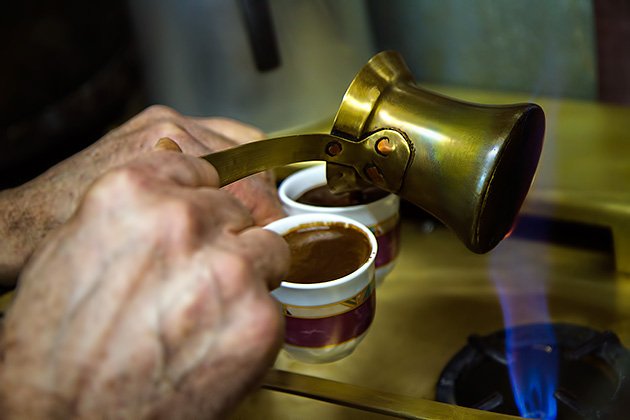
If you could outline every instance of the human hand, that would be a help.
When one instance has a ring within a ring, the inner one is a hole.
[[[16,189],[0,192],[0,205],[6,217],[0,219],[0,233],[5,239],[0,245],[0,280],[15,279],[21,268],[34,249],[50,231],[62,224],[72,215],[86,190],[95,179],[107,171],[152,150],[157,140],[163,137],[173,139],[184,153],[199,156],[262,138],[264,134],[256,129],[232,120],[220,118],[196,118],[186,117],[165,106],[153,106],[142,112],[89,147],[55,166],[34,180]],[[225,188],[239,199],[250,211],[257,225],[262,226],[284,215],[277,196],[273,180],[268,172],[251,176]]]
[[[77,212],[64,226],[52,233],[22,272],[16,299],[6,316],[2,338],[0,376],[0,409],[4,418],[218,418],[230,409],[273,361],[281,341],[282,320],[277,306],[267,291],[276,286],[288,268],[289,252],[282,238],[255,225],[249,211],[229,193],[212,187],[218,185],[218,174],[207,162],[190,156],[164,151],[153,153],[105,175],[90,188]]]

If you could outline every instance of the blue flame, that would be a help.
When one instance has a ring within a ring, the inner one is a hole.
[[[491,270],[493,280],[498,291],[506,327],[506,356],[514,398],[521,416],[527,418],[535,418],[547,420],[555,420],[557,416],[557,402],[554,396],[557,387],[559,354],[552,324],[548,312],[544,279],[545,275],[538,271],[542,268],[531,269],[532,265],[525,264],[525,267],[517,272],[516,277],[514,271],[510,271],[511,278],[505,279],[506,272],[495,265]]]
[[[557,388],[558,368],[558,350],[555,344],[555,338],[552,328],[549,324],[539,324],[532,326],[511,328],[506,331],[506,353],[513,393],[515,401],[521,415],[526,418],[534,418],[546,420],[554,420],[557,415],[557,402],[553,394]]]

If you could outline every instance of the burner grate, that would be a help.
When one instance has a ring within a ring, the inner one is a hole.
[[[532,324],[515,327],[519,333],[534,337],[543,328],[552,328],[556,338],[555,346],[559,352],[559,369],[558,386],[554,394],[558,404],[558,420],[577,419],[622,419],[622,413],[629,413],[630,381],[626,377],[630,372],[630,352],[624,348],[615,334],[609,331],[600,332],[586,327],[569,324]],[[468,338],[468,344],[455,355],[441,373],[437,388],[436,400],[457,405],[505,414],[519,415],[511,390],[505,347],[506,329],[485,336],[473,335]]]

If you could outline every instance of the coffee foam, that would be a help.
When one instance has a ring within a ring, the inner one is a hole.
[[[321,283],[341,278],[357,270],[369,259],[371,251],[370,241],[361,230],[351,225],[335,222],[313,223],[299,226],[282,235],[288,244],[291,251],[291,267],[285,281],[293,283]]]

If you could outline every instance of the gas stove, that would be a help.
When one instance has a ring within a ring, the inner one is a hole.
[[[627,374],[630,370],[630,351],[624,348],[615,334],[610,331],[599,331],[586,327],[570,324],[559,323],[555,324],[530,324],[503,330],[484,336],[472,335],[468,337],[468,343],[450,361],[441,373],[436,392],[436,399],[443,402],[490,411],[515,415],[523,414],[527,418],[584,419],[622,418],[622,413],[629,409],[630,386]]]

